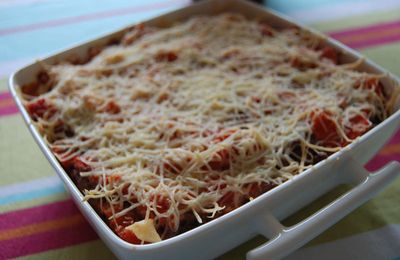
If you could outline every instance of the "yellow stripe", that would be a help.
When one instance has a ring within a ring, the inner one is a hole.
[[[379,155],[390,155],[398,153],[400,154],[400,144],[391,144],[393,145],[388,145],[383,148],[379,153]]]
[[[12,98],[8,98],[6,99],[0,100],[0,108],[8,107],[13,106],[15,105],[14,100]]]
[[[48,231],[59,229],[75,225],[86,222],[85,221],[81,214],[76,214],[70,217],[42,222],[12,229],[3,231],[0,231],[0,241],[7,240],[20,237],[27,236]]]

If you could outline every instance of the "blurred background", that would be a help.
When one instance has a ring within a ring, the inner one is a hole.
[[[72,45],[140,21],[190,4],[190,0],[152,0],[142,1],[120,0],[116,1],[102,0],[0,0],[0,205],[0,259],[15,257],[59,259],[84,258],[109,259],[114,257],[89,226],[73,204],[60,181],[34,142],[22,120],[7,88],[7,79],[12,72],[29,62]],[[360,52],[396,75],[400,75],[400,0],[268,0],[262,4],[329,35]],[[394,259],[400,255],[400,178],[377,197],[358,209],[304,247],[286,259]],[[392,160],[400,161],[400,133],[398,132],[373,160],[366,167],[374,171]],[[340,190],[325,196],[288,220],[288,224],[295,223],[327,203],[340,194]],[[220,257],[224,259],[243,259],[247,251],[264,242],[264,238],[258,237]]]

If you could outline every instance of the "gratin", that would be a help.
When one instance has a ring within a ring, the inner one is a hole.
[[[195,227],[233,210],[300,173],[350,143],[387,117],[392,111],[396,94],[388,97],[379,81],[382,76],[356,71],[362,61],[346,64],[338,64],[339,53],[308,32],[295,28],[276,30],[264,22],[252,21],[234,13],[221,15],[196,17],[164,29],[141,25],[130,28],[122,38],[106,47],[89,49],[88,60],[72,59],[68,62],[52,65],[42,64],[43,70],[37,75],[37,81],[22,87],[25,105],[37,128],[63,167],[99,214],[122,239],[135,244],[158,242]]]

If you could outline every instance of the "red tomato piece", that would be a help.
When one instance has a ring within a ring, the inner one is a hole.
[[[108,218],[110,218],[113,214],[113,212],[110,204],[106,203],[104,203],[101,208],[102,213]],[[122,207],[117,204],[112,206],[114,210],[114,212],[118,212],[122,210]]]
[[[108,184],[112,183],[116,183],[120,181],[121,180],[121,176],[119,175],[110,175],[112,176],[107,176],[106,179],[106,183]]]
[[[158,212],[161,213],[161,214],[166,212],[170,207],[170,201],[169,199],[165,197],[160,195],[156,195],[155,197],[156,207]],[[153,200],[154,200],[154,197],[150,199]]]
[[[171,62],[175,61],[178,57],[176,53],[172,51],[161,51],[163,52],[159,52],[155,57],[157,61],[166,61]]]
[[[75,169],[76,169],[80,172],[90,171],[91,169],[91,167],[85,163],[80,159],[77,157],[75,157],[73,161],[73,165]]]
[[[214,142],[218,143],[223,141],[228,138],[238,130],[232,129],[224,131],[222,133],[216,136],[213,140]]]
[[[130,243],[135,244],[141,244],[142,241],[136,237],[136,236],[133,232],[129,230],[124,227],[120,227],[116,230],[115,230],[119,237],[120,237],[124,240]]]
[[[108,113],[112,114],[116,114],[120,113],[121,109],[120,106],[113,101],[109,101],[106,105],[105,107],[105,111]]]
[[[44,99],[40,99],[35,102],[31,103],[27,105],[27,109],[29,113],[33,118],[33,119],[42,118],[45,116],[47,117],[45,118],[50,118],[57,112],[56,108],[52,105],[47,103],[48,102]]]
[[[218,171],[222,171],[227,170],[230,168],[230,153],[228,149],[223,149],[219,151],[218,151],[208,163],[208,164],[212,170]]]
[[[334,147],[338,146],[341,142],[341,138],[338,132],[338,130],[334,120],[329,112],[325,111],[319,111],[311,114],[312,124],[312,132],[315,138],[319,141],[324,145],[328,147]]]
[[[366,132],[368,131],[371,126],[371,124],[369,120],[365,117],[362,115],[358,114],[350,119],[351,127],[347,128],[346,129],[346,134],[350,139],[354,139],[360,136]]]
[[[335,64],[339,63],[338,62],[338,56],[337,51],[333,48],[329,46],[327,46],[322,49],[322,52],[320,56],[321,58],[325,58],[330,60]]]
[[[64,168],[68,171],[76,170],[79,172],[83,172],[90,171],[91,169],[91,167],[85,163],[78,157],[76,156],[69,160],[63,161],[61,163]]]
[[[123,207],[119,205],[115,205],[103,204],[101,210],[105,217],[107,218],[109,226],[114,230],[117,231],[121,229],[121,227],[125,227],[130,225],[134,223],[134,220],[133,211],[129,212],[122,216],[110,219],[113,215],[113,209],[115,214],[116,213],[120,212],[123,208]]]
[[[162,214],[166,212],[167,212],[171,205],[171,203],[169,199],[163,196],[158,195],[155,197],[156,203],[156,208],[158,212]],[[158,220],[158,225],[161,226],[168,227],[172,229],[174,229],[175,225],[174,220],[174,216],[172,215],[168,217],[160,217]]]
[[[362,87],[365,89],[372,90],[379,96],[383,96],[383,87],[378,78],[369,78],[362,81],[357,81],[354,86],[357,89],[361,87]]]

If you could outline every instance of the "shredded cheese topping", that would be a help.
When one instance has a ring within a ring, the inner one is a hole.
[[[308,33],[294,28],[277,31],[262,23],[247,20],[239,15],[225,14],[212,17],[197,17],[165,29],[137,26],[126,33],[120,44],[107,47],[87,63],[78,65],[64,63],[52,66],[44,65],[50,79],[37,96],[25,95],[27,107],[42,100],[45,113],[34,112],[36,124],[61,163],[78,158],[85,167],[79,169],[80,177],[95,184],[83,192],[87,200],[98,199],[112,207],[111,221],[133,212],[142,212],[139,218],[137,213],[128,229],[135,229],[136,236],[142,241],[153,242],[159,241],[158,233],[136,231],[151,219],[163,239],[177,233],[183,220],[202,223],[231,210],[259,195],[262,185],[276,186],[309,168],[317,161],[326,157],[372,127],[374,120],[381,121],[387,116],[389,108],[385,106],[385,95],[379,92],[376,85],[367,84],[369,79],[379,79],[380,76],[355,71],[359,63],[338,65],[318,47],[321,41]],[[334,138],[323,135],[331,132]]]

